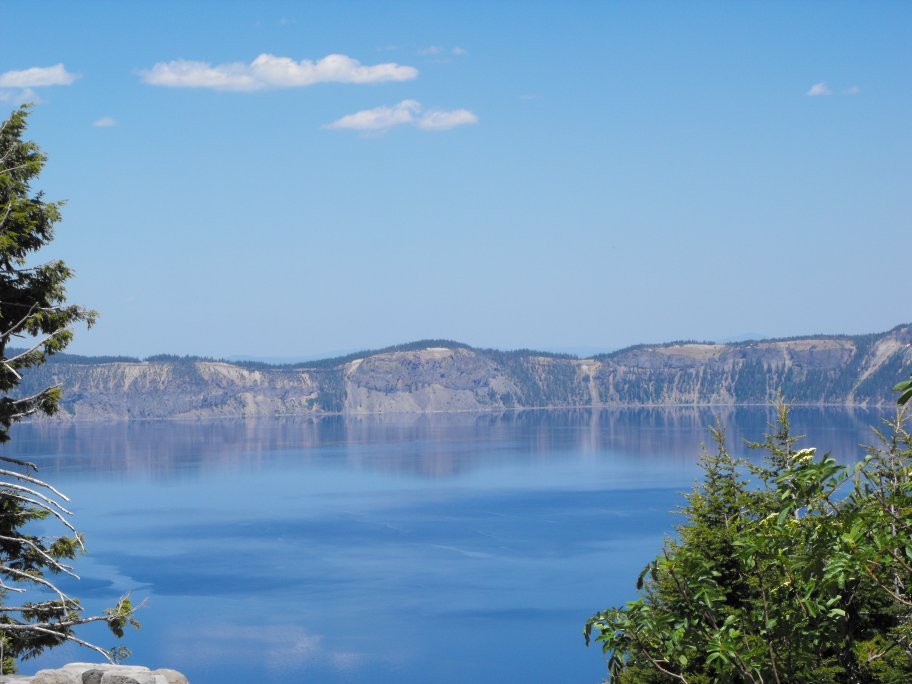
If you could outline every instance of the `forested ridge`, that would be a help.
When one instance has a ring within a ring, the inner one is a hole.
[[[61,406],[63,418],[110,419],[330,413],[416,412],[560,407],[765,404],[780,394],[794,405],[872,405],[890,402],[881,389],[912,371],[912,325],[906,324],[881,334],[801,337],[722,344],[689,341],[637,346],[589,358],[527,350],[480,349],[449,340],[427,340],[298,364],[273,365],[255,361],[237,362],[194,356],[157,355],[143,359],[124,356],[88,357],[61,353],[48,358],[48,363],[25,374],[21,391],[57,383],[66,388]]]

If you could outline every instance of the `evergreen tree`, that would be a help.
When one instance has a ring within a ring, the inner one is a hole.
[[[890,432],[853,471],[810,449],[796,449],[797,438],[790,431],[788,408],[779,402],[776,422],[763,442],[751,445],[766,452],[763,464],[751,465],[730,458],[718,427],[714,432],[718,450],[702,457],[703,481],[688,497],[677,541],[667,541],[662,554],[640,576],[638,600],[594,615],[584,629],[587,643],[594,634],[608,657],[609,680],[628,684],[660,682],[894,683],[912,681],[912,459],[912,439],[905,430],[903,413],[890,423]],[[741,473],[751,473],[751,485]]]
[[[73,273],[62,261],[34,262],[34,254],[53,239],[55,225],[59,222],[61,202],[49,202],[31,187],[47,159],[35,143],[23,140],[29,109],[21,106],[0,125],[0,442],[8,441],[11,426],[31,414],[54,414],[62,391],[55,385],[28,396],[15,396],[23,370],[42,364],[47,356],[63,350],[72,338],[72,325],[81,322],[93,324],[96,313],[66,302],[65,284]],[[0,636],[0,673],[13,672],[16,658],[26,658],[67,641],[79,643],[112,658],[112,653],[78,638],[73,628],[89,622],[105,622],[117,637],[127,624],[135,624],[131,603],[126,597],[104,615],[85,616],[79,602],[58,588],[50,578],[59,572],[76,577],[67,561],[83,548],[82,537],[68,520],[70,513],[63,505],[68,499],[53,487],[35,476],[36,466],[18,459],[0,456],[6,467],[0,467]],[[33,522],[45,519],[61,524],[65,532],[50,538],[38,535]]]

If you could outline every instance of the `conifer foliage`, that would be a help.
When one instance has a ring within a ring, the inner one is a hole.
[[[753,465],[730,457],[720,428],[714,429],[715,450],[702,454],[703,482],[689,495],[682,511],[685,521],[640,578],[638,600],[593,615],[585,626],[584,637],[600,643],[607,657],[609,681],[630,684],[667,682],[834,683],[898,683],[912,681],[912,446],[903,409],[876,436],[863,461],[852,469],[811,448],[797,448],[798,440],[790,431],[788,406],[777,404],[777,420],[763,442],[751,445],[766,452],[763,462]]]
[[[15,394],[24,370],[42,364],[48,356],[65,348],[72,338],[72,325],[82,322],[92,325],[96,312],[66,302],[65,284],[73,273],[61,260],[40,262],[34,254],[53,239],[55,226],[60,219],[61,202],[46,202],[42,193],[31,188],[47,159],[35,143],[23,140],[30,108],[21,106],[0,124],[0,442],[8,442],[11,426],[32,413],[54,414],[61,394],[60,387],[49,387],[26,397]],[[15,659],[37,655],[45,649],[70,641],[87,646],[112,659],[116,654],[77,637],[73,628],[91,622],[104,622],[118,638],[127,624],[135,624],[131,602],[126,596],[102,615],[85,616],[79,601],[62,591],[51,579],[59,573],[77,577],[68,562],[83,548],[82,537],[70,521],[64,494],[36,476],[36,465],[4,455],[0,460],[0,662],[0,674],[15,670]],[[45,531],[58,525],[61,532],[45,537]]]

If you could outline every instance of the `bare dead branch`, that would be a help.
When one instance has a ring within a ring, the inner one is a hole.
[[[44,586],[55,592],[63,604],[68,604],[77,607],[78,603],[73,599],[67,595],[55,585],[51,582],[43,578],[32,575],[7,565],[0,565],[0,572],[4,572]]]
[[[0,468],[0,476],[5,475],[33,483],[34,484],[47,488],[59,497],[68,502],[71,500],[64,494],[48,483],[33,477],[12,471]],[[23,464],[31,466],[34,464],[22,462]],[[2,486],[3,482],[0,482],[0,486]]]
[[[0,334],[0,340],[6,340],[17,332],[28,320],[32,316],[38,308],[38,303],[34,302],[29,308],[27,312],[20,320]],[[6,362],[4,362],[5,366]]]
[[[53,628],[58,627],[69,628],[86,624],[98,622],[107,622],[111,620],[111,616],[105,615],[96,615],[91,617],[49,622],[21,623],[0,623],[0,629],[6,629],[10,631],[25,631],[33,627]],[[23,611],[34,610],[36,606],[24,606],[14,609],[17,611]],[[136,609],[130,611],[128,615],[135,613]],[[11,609],[3,608],[0,612],[7,611]],[[58,607],[49,603],[48,607]],[[44,604],[35,604],[43,606]],[[65,609],[62,605],[60,608]]]
[[[0,461],[5,462],[12,463],[20,466],[29,468],[37,472],[38,468],[36,464],[23,460],[10,457],[0,456]]]
[[[60,388],[61,385],[59,383],[43,389],[39,392],[33,395],[14,400],[11,403],[18,406],[18,405],[30,402],[36,401],[41,398],[41,396],[48,392],[50,390]]]
[[[38,498],[47,504],[55,507],[60,511],[68,515],[73,515],[71,511],[62,506],[59,502],[46,496],[35,490],[29,487],[8,482],[0,482],[0,492],[2,492],[4,487],[28,493]]]
[[[54,630],[30,625],[0,624],[0,631],[17,631],[21,627],[27,627],[37,632],[52,635],[76,643],[99,653],[110,663],[115,663],[109,652],[96,645],[78,638],[74,635],[65,633],[61,633]]]
[[[3,361],[2,364],[7,370],[15,376],[17,380],[22,380],[22,376],[5,361]]]

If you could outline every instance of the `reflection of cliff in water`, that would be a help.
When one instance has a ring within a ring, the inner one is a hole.
[[[12,443],[0,447],[0,454],[37,461],[43,474],[89,466],[94,470],[150,477],[196,477],[227,470],[258,469],[263,462],[280,457],[322,467],[437,478],[452,477],[473,471],[479,465],[544,462],[572,453],[594,458],[608,452],[646,460],[674,455],[689,461],[697,457],[701,443],[710,441],[707,428],[718,419],[725,429],[731,451],[736,455],[751,456],[743,440],[760,440],[775,416],[770,409],[719,407],[713,408],[517,411],[494,413],[422,414],[234,419],[203,421],[174,421],[58,424],[37,423],[15,426]],[[859,444],[875,442],[871,428],[891,411],[802,407],[792,410],[793,433],[810,435],[804,446],[815,446],[846,463],[862,458]]]
[[[746,442],[763,441],[764,434],[771,431],[776,415],[772,408],[746,407],[714,407],[687,409],[638,409],[600,412],[598,418],[598,448],[606,448],[644,456],[658,452],[696,455],[703,443],[712,448],[709,427],[719,422],[724,430],[729,451],[734,455],[749,458],[758,458],[758,452],[747,447]],[[832,456],[843,463],[862,459],[862,450],[859,445],[875,442],[871,427],[880,425],[883,418],[891,415],[891,409],[871,409],[796,407],[791,412],[792,435],[808,437],[798,444],[799,448],[815,446],[822,452],[832,452]]]

